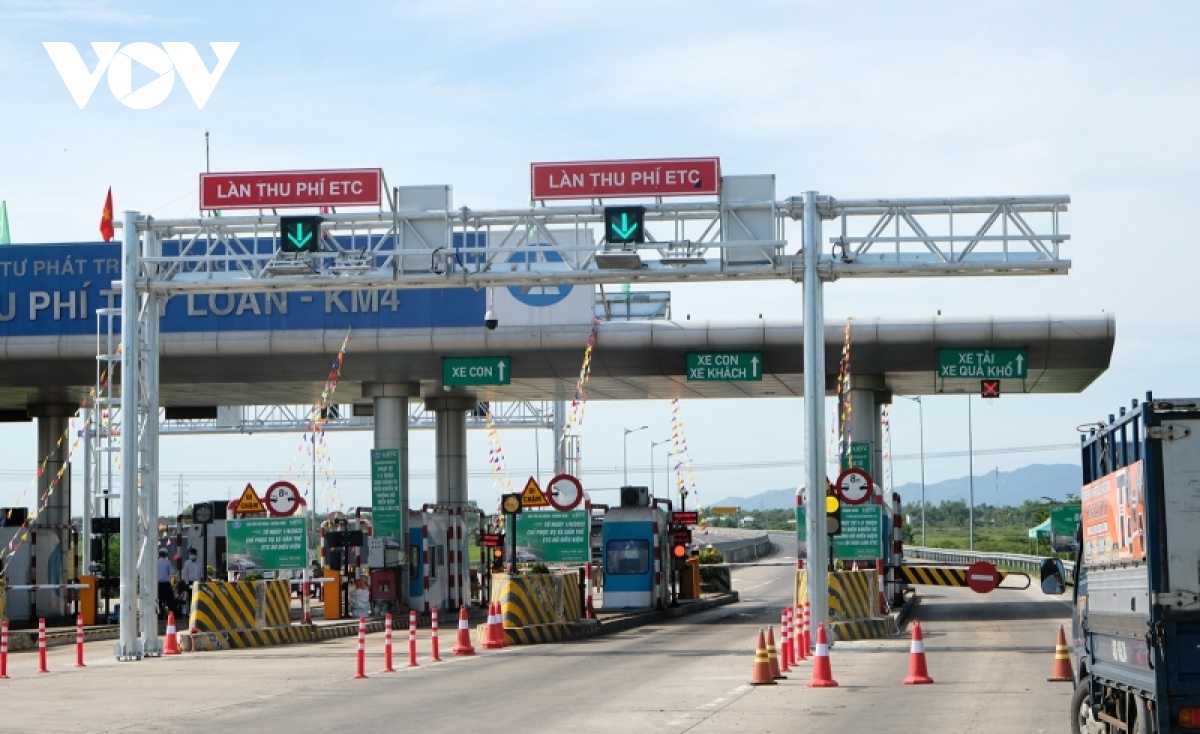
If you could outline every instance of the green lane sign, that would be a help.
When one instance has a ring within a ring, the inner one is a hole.
[[[297,517],[236,519],[227,521],[227,557],[231,570],[235,568],[249,572],[268,570],[304,569],[307,565],[307,531],[308,517]]]
[[[969,378],[988,379],[1022,379],[1027,378],[1028,358],[1026,349],[939,349],[939,377],[945,379]]]
[[[842,532],[833,538],[833,554],[835,559],[854,560],[882,558],[884,546],[884,528],[882,507],[874,504],[854,506],[843,504],[841,511]]]
[[[872,451],[870,442],[852,442],[850,452],[842,456],[842,469],[855,468],[862,469],[871,475],[872,471],[871,465]]]
[[[687,353],[687,381],[761,381],[764,367],[762,352],[717,352],[713,353]]]
[[[511,357],[443,357],[443,386],[509,385],[511,380]]]
[[[387,538],[399,541],[401,537],[400,470],[399,449],[372,449],[371,454],[372,511],[373,530],[376,537]]]
[[[320,230],[323,219],[318,216],[285,216],[280,218],[281,234],[281,251],[287,253],[316,252],[320,250],[321,235]]]
[[[1081,520],[1081,503],[1056,505],[1051,508],[1050,544],[1053,551],[1062,552],[1077,550],[1076,540]]]
[[[590,558],[590,513],[585,510],[563,512],[525,511],[516,516],[516,546],[518,562],[573,563],[586,563]]]
[[[605,207],[604,211],[605,221],[605,239],[607,243],[618,244],[642,243],[646,242],[644,224],[645,208],[640,206],[619,206],[615,207]]]

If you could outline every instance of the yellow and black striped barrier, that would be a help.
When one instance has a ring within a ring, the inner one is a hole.
[[[882,616],[879,611],[879,597],[878,576],[874,569],[858,571],[838,571],[828,573],[829,605],[829,615],[834,641],[876,639],[888,636],[894,632],[894,625],[890,617]],[[807,597],[807,570],[798,570],[796,585],[796,603],[803,604]]]
[[[510,576],[506,574],[493,574],[493,601],[500,601],[505,635],[507,644],[532,644],[573,640],[593,634],[599,628],[595,620],[582,620],[578,571],[555,574],[533,574],[521,576]],[[478,625],[476,634],[481,642],[485,639],[487,625]]]
[[[194,583],[191,612],[188,625],[190,650],[211,650],[245,648],[297,642],[311,642],[320,639],[316,629],[305,626],[292,626],[290,618],[291,584],[286,578],[264,581],[212,581]]]

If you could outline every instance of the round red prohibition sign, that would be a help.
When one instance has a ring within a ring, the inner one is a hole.
[[[835,491],[847,505],[859,505],[868,501],[871,497],[873,483],[870,476],[865,470],[857,468],[850,468],[842,471],[839,475],[835,484]]]
[[[998,587],[1001,581],[1001,576],[994,565],[986,561],[977,561],[969,566],[967,570],[967,585],[974,591],[981,594],[989,592]]]
[[[569,474],[561,474],[554,477],[548,484],[544,493],[549,503],[558,511],[570,511],[579,505],[583,498],[584,493],[580,481],[575,477]]]
[[[266,504],[272,515],[278,517],[285,517],[293,515],[301,506],[299,490],[292,483],[285,481],[280,481],[271,485],[266,494]]]

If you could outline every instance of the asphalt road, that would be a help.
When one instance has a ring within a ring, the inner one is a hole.
[[[349,638],[315,645],[203,654],[119,664],[111,658],[111,643],[89,644],[89,668],[74,670],[72,648],[51,650],[51,674],[38,677],[33,653],[10,656],[10,680],[0,681],[0,728],[7,732],[68,731],[340,731],[669,732],[794,732],[815,728],[822,731],[921,732],[1067,732],[1070,683],[1049,683],[1056,628],[1068,616],[1066,602],[1029,590],[977,595],[966,589],[931,589],[916,610],[925,630],[929,669],[934,686],[902,686],[908,667],[908,638],[837,644],[831,656],[836,689],[807,689],[810,663],[774,687],[749,687],[757,629],[778,622],[779,609],[792,593],[789,567],[738,568],[734,577],[742,602],[666,623],[576,643],[522,647],[429,663],[426,633],[420,637],[420,667],[380,675],[382,635],[369,636],[368,680],[353,680],[355,641]],[[405,635],[397,634],[397,666],[406,664]],[[443,651],[451,648],[453,631],[443,632]]]

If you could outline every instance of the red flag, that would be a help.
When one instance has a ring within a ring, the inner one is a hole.
[[[114,212],[113,207],[111,187],[109,187],[99,226],[100,232],[105,242],[111,242],[115,234],[113,223],[113,216]]]

